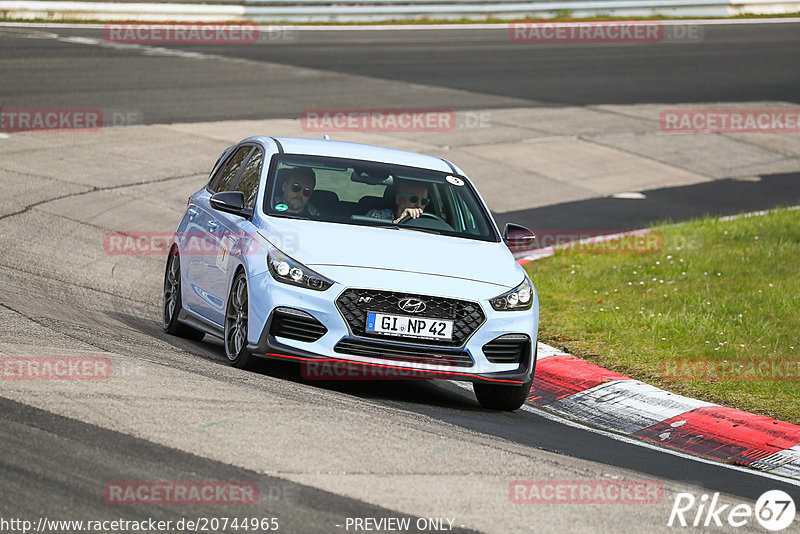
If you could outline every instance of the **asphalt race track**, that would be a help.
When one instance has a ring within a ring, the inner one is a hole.
[[[703,26],[703,41],[626,45],[546,44],[510,42],[508,30],[320,31],[295,31],[262,44],[169,46],[169,50],[241,59],[242,63],[174,61],[174,56],[153,52],[146,58],[135,48],[75,46],[43,37],[48,34],[103,40],[103,30],[41,28],[38,36],[4,27],[0,60],[3,66],[2,95],[5,106],[62,106],[135,109],[141,113],[145,123],[296,117],[306,108],[443,107],[462,109],[499,107],[511,104],[544,106],[697,102],[747,102],[754,101],[799,102],[797,52],[800,47],[800,23]],[[312,68],[307,77],[287,76],[282,66]],[[248,68],[248,61],[269,65],[269,69]],[[399,82],[375,86],[377,80]],[[313,76],[317,70],[327,72],[328,76]],[[410,92],[406,84],[419,84]]]
[[[408,518],[421,532],[436,519],[458,531],[503,532],[674,532],[667,522],[677,493],[722,494],[719,502],[751,504],[767,489],[782,489],[800,503],[799,483],[627,443],[553,418],[535,409],[499,414],[480,409],[471,392],[449,382],[330,382],[302,380],[296,365],[265,361],[254,373],[229,368],[219,339],[194,342],[165,335],[160,326],[163,256],[111,256],[102,249],[103,237],[108,231],[175,229],[190,193],[200,187],[211,164],[245,120],[264,120],[280,128],[309,108],[446,107],[461,110],[648,105],[655,103],[775,102],[800,105],[800,23],[705,26],[703,42],[629,46],[542,45],[509,43],[507,30],[302,31],[291,40],[258,45],[134,47],[105,46],[101,29],[0,27],[0,105],[5,108],[97,108],[132,112],[140,119],[135,127],[105,128],[94,137],[74,132],[11,133],[0,140],[0,301],[0,356],[74,356],[108,358],[115,372],[109,380],[72,382],[0,381],[0,518],[84,520],[238,517],[279,518],[281,532],[353,532],[347,518]],[[800,162],[788,148],[780,167],[745,170],[759,179],[711,175],[648,188],[639,205],[600,194],[562,202],[557,194],[535,208],[498,208],[498,221],[550,221],[553,228],[639,228],[657,220],[770,208],[800,201]],[[236,481],[257,484],[259,501],[249,506],[129,506],[108,504],[103,488],[120,481]],[[515,504],[509,497],[509,485],[516,480],[621,480],[662,483],[664,499],[652,504]],[[764,532],[754,521],[736,532]]]

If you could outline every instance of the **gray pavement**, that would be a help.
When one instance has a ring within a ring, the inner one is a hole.
[[[148,124],[296,117],[306,108],[421,107],[444,107],[462,110],[493,108],[695,103],[785,101],[798,103],[800,23],[704,26],[700,42],[629,44],[551,44],[510,42],[507,29],[479,30],[308,31],[287,33],[287,38],[255,44],[204,46],[114,45],[104,42],[102,29],[0,27],[0,105],[7,107],[83,107],[130,110]]]

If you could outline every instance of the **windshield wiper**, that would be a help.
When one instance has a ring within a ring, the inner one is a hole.
[[[398,229],[406,230],[423,232],[428,233],[440,235],[444,235],[441,231],[433,229],[416,227],[399,227],[398,225]]]
[[[311,219],[307,216],[299,215],[300,214],[284,213],[271,213],[270,215],[276,216],[279,217],[295,219],[300,220],[309,220]]]
[[[390,223],[372,223],[363,226],[376,227],[394,229],[398,230],[400,229],[396,224]]]

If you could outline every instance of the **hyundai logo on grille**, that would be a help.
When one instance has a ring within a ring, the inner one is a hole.
[[[426,303],[420,299],[416,298],[407,297],[399,300],[398,307],[402,310],[409,313],[420,313],[426,309]]]

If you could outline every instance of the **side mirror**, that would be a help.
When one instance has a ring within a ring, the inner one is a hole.
[[[536,237],[533,231],[523,226],[511,223],[507,223],[503,232],[503,240],[512,251],[520,251],[530,249],[535,241]]]
[[[210,198],[210,205],[216,210],[244,217],[250,217],[250,210],[245,209],[244,204],[245,201],[243,192],[237,191],[225,191],[216,193]]]

